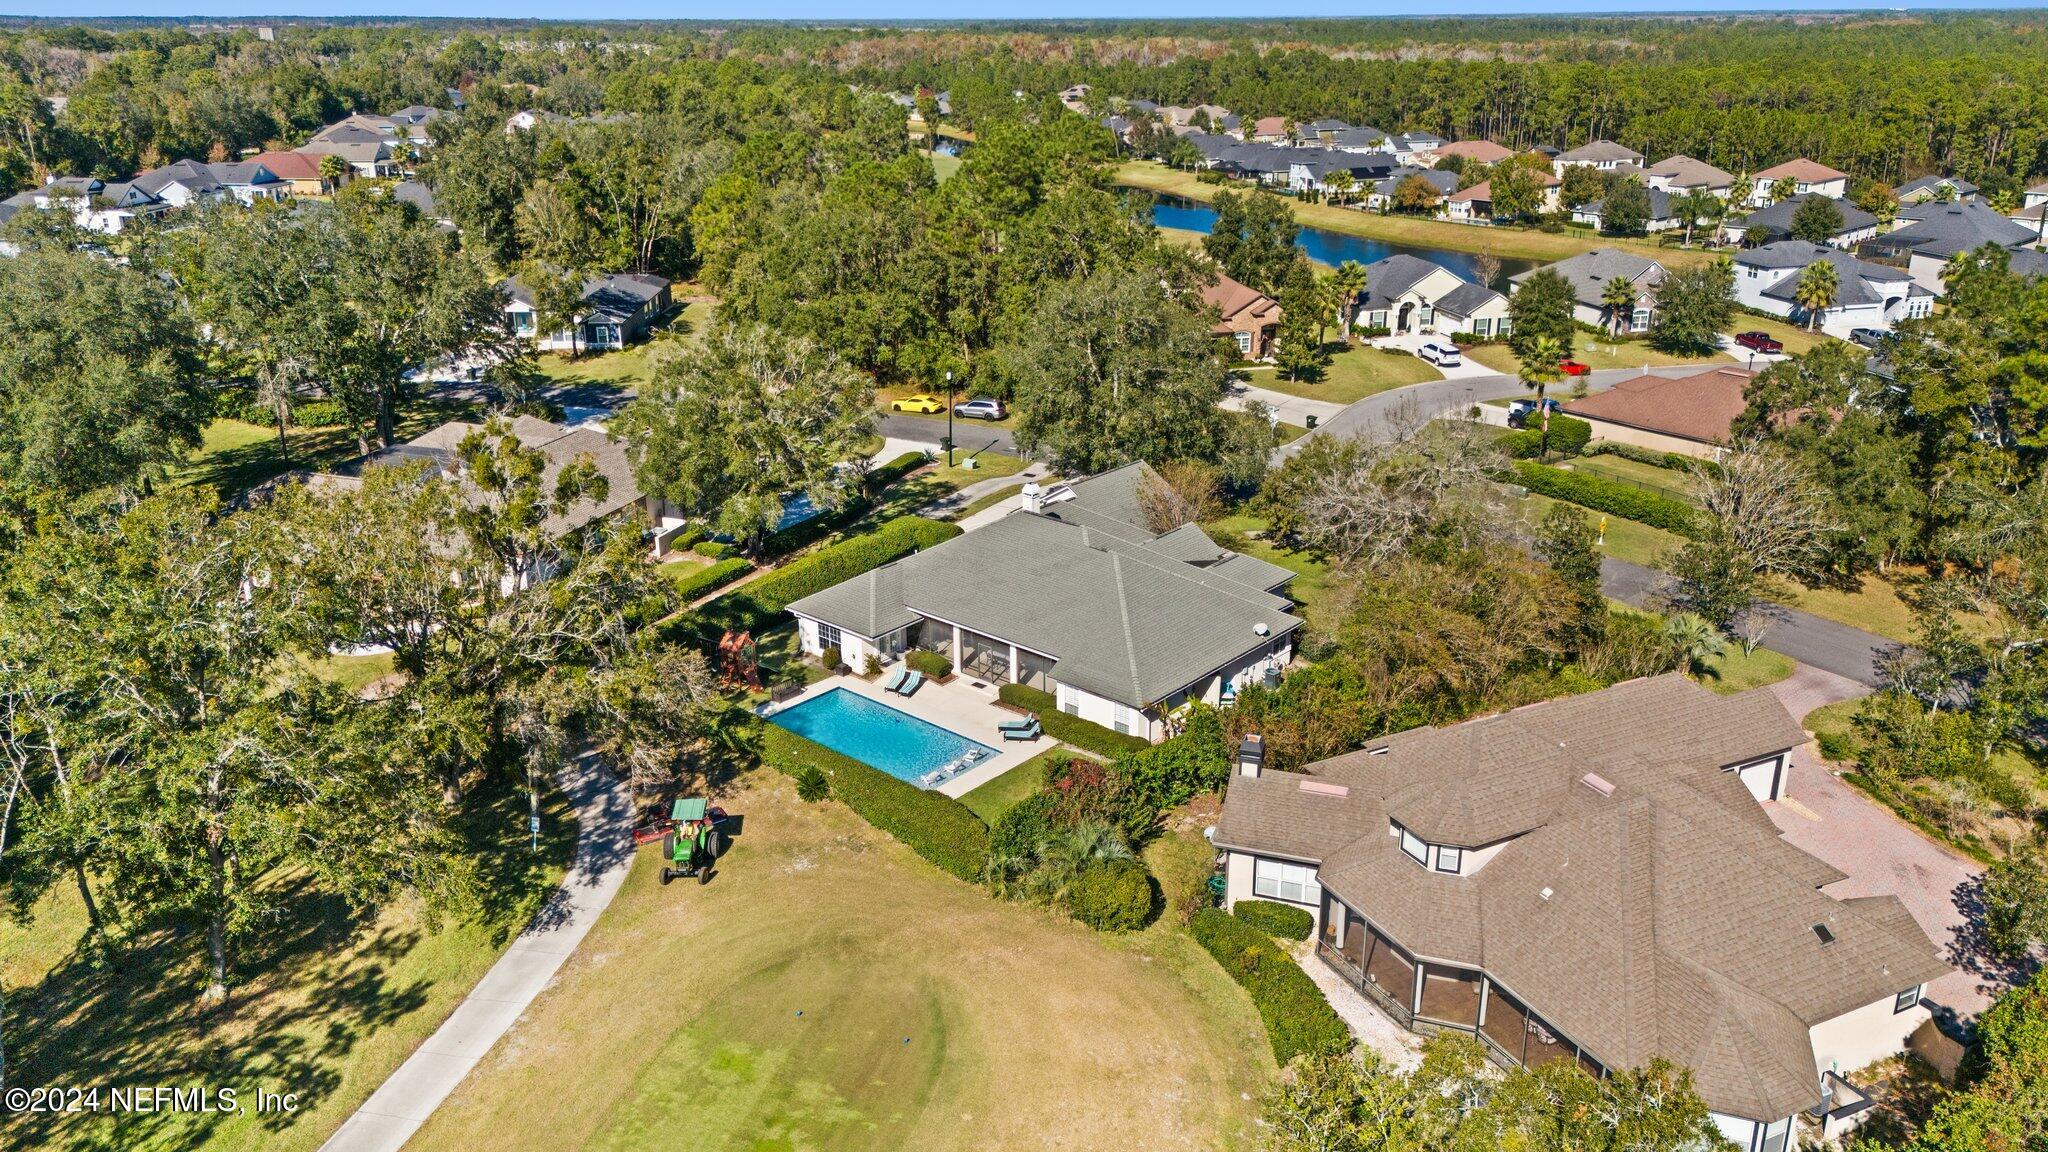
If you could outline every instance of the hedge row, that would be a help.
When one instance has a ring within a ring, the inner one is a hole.
[[[943,679],[952,673],[952,665],[950,659],[936,652],[918,649],[909,651],[905,658],[906,664],[912,669],[932,679]]]
[[[1279,948],[1270,936],[1216,908],[1199,909],[1190,920],[1190,933],[1233,979],[1246,989],[1265,1024],[1276,1061],[1284,1066],[1297,1055],[1335,1055],[1349,1051],[1353,1042],[1348,1029],[1321,992],[1293,958]]]
[[[791,603],[907,555],[942,543],[963,534],[958,525],[916,516],[905,516],[890,520],[874,532],[844,540],[795,561],[758,580],[748,590],[761,604],[779,612]]]
[[[752,564],[745,559],[733,558],[719,561],[696,570],[678,579],[675,584],[680,600],[686,604],[711,591],[729,584],[753,568]]]
[[[1560,415],[1553,415],[1550,422],[1548,445],[1550,450],[1565,456],[1577,455],[1584,451],[1591,440],[1592,430],[1590,424],[1582,420]],[[1537,458],[1542,445],[1543,433],[1537,422],[1540,418],[1532,414],[1528,427],[1508,433],[1497,442],[1510,457],[1516,459]]]
[[[1152,747],[1150,741],[1140,736],[1125,734],[1059,711],[1055,695],[1021,684],[1004,684],[999,687],[999,698],[1003,703],[1037,714],[1044,732],[1055,740],[1103,755],[1113,757]]]
[[[1515,462],[1513,480],[1533,492],[1667,530],[1683,536],[1694,536],[1699,529],[1693,508],[1688,504],[1609,479],[1547,466],[1524,460]]]
[[[1698,470],[1717,475],[1720,467],[1718,463],[1673,452],[1665,452],[1616,441],[1602,441],[1587,448],[1585,455],[1614,455],[1627,459],[1668,469],[1683,474]]]
[[[1248,899],[1237,901],[1231,911],[1234,916],[1248,925],[1269,935],[1296,940],[1306,940],[1313,928],[1313,916],[1305,909],[1273,901]]]
[[[258,402],[253,392],[237,389],[231,389],[214,393],[214,416],[275,428],[276,413],[271,405]],[[336,400],[301,400],[291,404],[292,422],[297,427],[323,427],[344,424],[347,420],[346,412]]]
[[[765,558],[775,558],[797,551],[857,521],[868,512],[873,503],[866,492],[878,492],[929,461],[931,456],[921,451],[906,452],[869,472],[865,492],[858,493],[839,507],[769,535],[763,539],[760,551]]]
[[[935,791],[924,790],[772,724],[763,725],[758,742],[762,761],[796,779],[809,767],[828,779],[831,793],[875,827],[895,837],[933,865],[969,883],[979,881],[988,853],[987,829],[980,819],[962,804]]]

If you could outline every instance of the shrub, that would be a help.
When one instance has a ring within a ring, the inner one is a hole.
[[[1140,864],[1132,860],[1103,860],[1087,866],[1074,881],[1068,892],[1068,910],[1076,920],[1099,931],[1122,932],[1141,928],[1150,920],[1154,903],[1153,879]]]
[[[1266,1026],[1276,1061],[1284,1066],[1297,1055],[1336,1055],[1349,1051],[1353,1044],[1349,1031],[1307,973],[1268,936],[1215,908],[1198,910],[1190,920],[1190,933],[1230,976],[1246,989]]]
[[[805,764],[793,774],[799,798],[807,802],[816,803],[828,798],[830,791],[829,782],[821,770],[814,765]]]
[[[1269,935],[1294,940],[1305,940],[1313,929],[1313,918],[1307,910],[1290,905],[1272,901],[1251,899],[1238,901],[1231,910],[1234,916],[1248,925]]]
[[[828,670],[836,670],[842,665],[843,655],[840,648],[836,646],[824,648],[821,654],[821,665]]]
[[[1045,732],[1054,739],[1103,755],[1116,756],[1149,748],[1151,743],[1142,737],[1122,733],[1059,711],[1056,698],[1053,694],[1021,684],[1004,684],[999,687],[999,699],[1005,704],[1037,714]]]
[[[1041,789],[1025,798],[1000,815],[988,831],[988,845],[990,853],[998,858],[1021,859],[1035,856],[1040,846],[1050,838],[1055,828],[1059,798],[1051,792]]]
[[[1856,756],[1856,742],[1850,734],[1842,732],[1824,732],[1817,737],[1818,748],[1823,758],[1831,762],[1840,763],[1852,762]]]
[[[1391,329],[1386,326],[1370,326],[1354,325],[1351,330],[1354,337],[1364,340],[1381,338],[1391,335]]]
[[[907,666],[931,679],[943,679],[952,673],[952,662],[945,656],[938,653],[924,650],[912,650],[907,653],[905,659]]]
[[[728,543],[707,539],[694,542],[690,548],[695,554],[713,559],[725,559],[739,554],[739,549]]]
[[[865,658],[863,669],[863,674],[871,678],[879,676],[884,668],[877,654],[871,652]]]
[[[752,569],[751,563],[742,558],[730,558],[692,571],[676,580],[675,585],[679,598],[686,603],[735,580]]]
[[[694,545],[706,539],[706,530],[700,525],[691,525],[686,527],[670,539],[669,546],[672,551],[694,550]]]
[[[871,487],[878,490],[895,482],[929,462],[932,456],[922,451],[912,451],[904,453],[871,471],[868,479]]]
[[[785,610],[790,603],[922,549],[931,547],[960,535],[962,530],[956,525],[913,515],[895,518],[870,533],[840,541],[774,571],[749,586],[746,592],[771,614]]]
[[[347,413],[340,403],[330,400],[322,400],[301,403],[293,405],[293,421],[301,427],[325,427],[348,423]]]
[[[759,737],[761,761],[797,779],[808,767],[827,779],[830,792],[874,826],[896,838],[932,864],[961,879],[973,882],[981,875],[989,850],[988,830],[969,808],[937,792],[923,790],[779,727],[764,724]]]
[[[1512,480],[1533,492],[1691,537],[1700,531],[1693,508],[1685,503],[1605,478],[1569,471],[1522,460],[1514,463]]]
[[[1584,453],[1588,455],[1610,454],[1682,473],[1703,470],[1711,474],[1719,474],[1719,464],[1673,452],[1665,452],[1616,441],[1609,440],[1590,445]]]
[[[1150,746],[1117,760],[1117,769],[1129,779],[1136,792],[1157,810],[1165,810],[1186,802],[1198,793],[1221,790],[1229,776],[1231,761],[1219,713],[1204,705],[1197,705],[1190,713],[1185,729],[1179,736],[1158,745]]]
[[[1553,415],[1550,422],[1549,446],[1552,451],[1564,456],[1580,455],[1590,442],[1592,433],[1590,424],[1582,420],[1561,415]],[[1529,427],[1511,432],[1497,442],[1510,457],[1516,459],[1532,459],[1538,456],[1543,436],[1541,428],[1536,424],[1537,418],[1532,414]]]
[[[1165,910],[1183,924],[1198,910],[1213,905],[1214,897],[1209,881],[1215,874],[1216,850],[1197,833],[1167,833],[1145,849],[1144,858],[1160,889]]]

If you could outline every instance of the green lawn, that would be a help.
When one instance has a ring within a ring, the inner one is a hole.
[[[1602,551],[1619,559],[1646,566],[1657,566],[1659,560],[1675,551],[1684,544],[1684,539],[1673,533],[1634,521],[1608,515],[1592,510],[1585,510],[1597,526],[1604,518],[1606,522]],[[1532,526],[1539,523],[1556,501],[1546,496],[1531,493],[1521,501],[1522,518]]]
[[[931,152],[923,153],[932,164],[938,182],[943,183],[956,174],[963,160],[957,156]]]
[[[394,666],[394,655],[389,652],[343,655],[330,655],[311,663],[308,667],[316,677],[332,682],[352,693],[359,693],[365,686],[391,673]]]
[[[1906,598],[1915,582],[1926,578],[1914,569],[1900,568],[1889,576],[1870,573],[1854,578],[1853,586],[1810,588],[1787,581],[1774,581],[1768,589],[1772,598],[1815,615],[1843,622],[1903,643],[1913,643],[1917,638],[1911,605]],[[1989,628],[1988,624],[1973,614],[1960,621],[1967,629]]]
[[[1018,458],[992,452],[972,454],[977,466],[971,470],[960,465],[971,454],[956,449],[954,467],[945,467],[943,453],[938,456],[936,466],[903,479],[884,490],[874,509],[862,519],[861,524],[872,524],[915,511],[974,482],[1013,475],[1026,467],[1026,462]]]
[[[1587,473],[1639,487],[1673,499],[1692,501],[1696,490],[1696,479],[1688,473],[1610,454],[1598,454],[1576,457],[1563,464],[1570,470]]]
[[[1789,677],[1795,669],[1795,662],[1790,658],[1762,647],[1745,656],[1739,644],[1729,643],[1722,654],[1709,663],[1702,681],[1713,691],[1723,694],[1732,694],[1776,683]]]
[[[283,473],[295,470],[328,470],[360,455],[355,430],[344,426],[290,429],[288,454],[281,454],[275,427],[254,425],[224,418],[209,424],[202,434],[202,443],[184,466],[172,471],[173,484],[211,486],[224,498],[237,495]],[[451,419],[474,418],[480,414],[469,406],[438,400],[414,404],[402,411],[396,433],[399,440],[411,439]]]
[[[834,801],[803,805],[785,780],[756,773],[716,799],[745,823],[709,885],[659,885],[654,853],[643,851],[615,901],[553,984],[411,1141],[414,1152],[477,1149],[481,1132],[514,1133],[517,1148],[543,1150],[686,1147],[695,1152],[814,1149],[943,1152],[1019,1148],[1248,1149],[1256,1144],[1256,1101],[1277,1075],[1251,1002],[1180,929],[1163,924],[1123,938],[1099,934],[1036,907],[1001,901],[941,873]]]
[[[575,818],[558,794],[545,798],[540,855],[528,852],[525,794],[502,788],[470,824],[486,905],[473,916],[430,924],[409,904],[360,918],[304,874],[268,876],[263,882],[295,916],[254,930],[239,960],[243,976],[225,1009],[202,1013],[195,999],[203,986],[198,932],[143,929],[103,963],[81,952],[83,908],[69,883],[57,886],[39,902],[27,926],[0,919],[0,978],[7,990],[9,1084],[38,1085],[152,1084],[235,1088],[247,1110],[225,1113],[29,1114],[0,1115],[0,1147],[19,1148],[206,1149],[210,1152],[312,1151],[455,1009],[558,882],[574,841]],[[299,1111],[259,1115],[252,1105],[258,1089],[298,1093]]]
[[[1573,358],[1595,370],[1700,364],[1729,363],[1729,357],[1719,354],[1702,357],[1681,357],[1660,352],[1644,343],[1614,343],[1581,334],[1575,340]],[[1464,349],[1464,357],[1504,374],[1514,375],[1520,371],[1520,362],[1506,344],[1488,344]],[[1569,395],[1572,383],[1567,379],[1551,385],[1547,394],[1561,399]]]
[[[1732,333],[1756,330],[1765,332],[1782,343],[1788,354],[1803,354],[1819,344],[1833,342],[1835,338],[1819,331],[1810,333],[1802,327],[1778,318],[1739,312],[1728,330]],[[1747,362],[1748,349],[1736,348],[1730,351],[1735,358]]]
[[[1307,553],[1288,549],[1269,539],[1245,537],[1241,540],[1243,553],[1274,563],[1297,574],[1286,591],[1300,605],[1302,618],[1324,624],[1333,622],[1316,620],[1332,580],[1331,566],[1324,560]],[[1267,531],[1269,525],[1262,517],[1239,513],[1204,523],[1205,529],[1228,536],[1244,537],[1246,533]]]
[[[1357,345],[1347,348],[1334,343],[1325,346],[1334,354],[1322,378],[1313,382],[1290,380],[1276,370],[1264,367],[1245,370],[1249,381],[1256,386],[1299,397],[1345,404],[1398,387],[1440,379],[1442,373],[1412,355]]]
[[[961,796],[961,801],[991,826],[1002,814],[1039,789],[1043,782],[1048,762],[1053,760],[1070,758],[1074,753],[1063,746],[1056,745]]]
[[[1021,491],[1023,483],[1001,487],[985,494],[971,502],[949,518],[955,520],[961,520],[999,504],[1015,500]]]

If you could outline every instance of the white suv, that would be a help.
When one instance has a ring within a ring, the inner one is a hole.
[[[1422,360],[1441,367],[1455,367],[1462,365],[1462,356],[1456,345],[1448,341],[1437,339],[1431,339],[1420,345],[1417,354]]]

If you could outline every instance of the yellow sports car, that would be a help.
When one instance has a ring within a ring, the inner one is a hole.
[[[916,394],[891,401],[890,407],[892,411],[926,414],[936,414],[944,411],[944,403],[940,398],[927,394]]]

